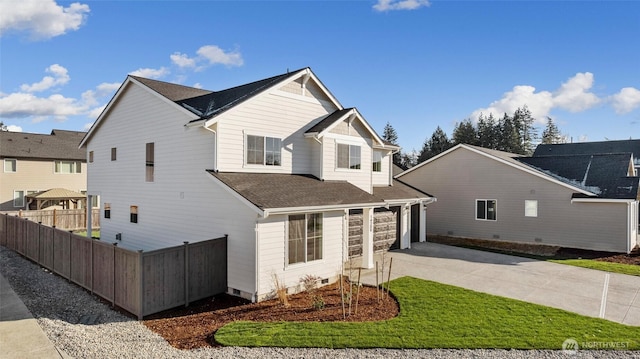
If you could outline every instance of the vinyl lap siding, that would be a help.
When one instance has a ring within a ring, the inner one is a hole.
[[[263,299],[274,293],[274,275],[277,275],[280,281],[284,282],[287,288],[291,288],[290,291],[296,290],[300,283],[300,279],[306,275],[314,275],[334,281],[341,270],[343,254],[343,234],[344,212],[340,211],[324,212],[323,223],[323,259],[306,263],[287,265],[287,225],[288,215],[277,215],[260,222],[258,226],[259,230],[259,287],[258,298]]]
[[[430,205],[427,212],[427,232],[431,234],[556,245],[597,250],[626,252],[626,204],[596,203],[571,203],[572,190],[461,148],[441,158],[403,176],[399,179],[434,195],[439,201]],[[497,221],[475,220],[475,199],[495,199],[497,203]],[[538,217],[524,217],[525,200],[538,200]]]
[[[336,139],[325,136],[323,139],[323,179],[328,180],[338,180],[347,181],[367,192],[372,193],[372,151],[370,139],[365,143],[361,143],[361,169],[357,170],[337,168],[337,143],[341,143],[340,139]]]

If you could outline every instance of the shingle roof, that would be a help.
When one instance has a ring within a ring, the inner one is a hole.
[[[243,102],[261,92],[271,86],[306,69],[306,68],[294,71],[235,87],[220,91],[212,91],[199,89],[165,82],[143,78],[135,76],[130,76],[161,95],[192,112],[200,117],[200,119],[209,119]]]
[[[640,165],[640,140],[618,140],[614,141],[587,142],[558,144],[542,144],[538,145],[533,155],[534,157],[547,156],[574,155],[595,154],[629,153],[634,154],[635,162],[636,166]]]
[[[555,177],[560,177],[569,183],[583,186],[598,194],[598,198],[625,198],[632,199],[637,197],[639,179],[635,177],[628,177],[629,165],[632,157],[631,153],[619,153],[615,154],[604,154],[557,156],[521,157],[518,160]]]
[[[25,196],[27,197],[39,199],[75,199],[86,198],[86,195],[66,189],[62,188],[55,188],[51,189],[32,194]]]
[[[257,207],[263,209],[309,207],[338,205],[371,204],[382,204],[383,200],[366,192],[346,181],[322,181],[312,175],[284,174],[259,173],[221,172],[207,171],[213,176],[235,191]]]
[[[337,110],[330,114],[322,120],[305,132],[308,133],[320,133],[329,127],[341,118],[346,114],[354,108],[345,108],[347,109]]]
[[[49,134],[37,134],[29,133],[0,131],[0,157],[7,158],[57,159],[58,160],[71,160],[86,161],[86,148],[79,149],[78,145],[86,133],[83,132],[60,130],[55,129]]]
[[[373,188],[373,195],[377,197],[381,198],[386,201],[400,200],[423,199],[433,197],[429,194],[425,192],[419,190],[399,180],[394,180],[393,185],[391,186],[382,186]]]

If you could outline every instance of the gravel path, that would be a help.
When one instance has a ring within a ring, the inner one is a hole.
[[[138,322],[114,310],[83,289],[25,259],[16,253],[0,246],[0,272],[9,282],[31,312],[52,342],[60,349],[70,356],[76,358],[303,358],[307,359],[312,358],[619,358],[640,357],[640,352],[608,351],[580,351],[573,355],[558,351],[476,350],[406,350],[372,349],[363,350],[349,349],[332,350],[328,349],[256,348],[223,347],[186,351],[173,348],[160,337]]]

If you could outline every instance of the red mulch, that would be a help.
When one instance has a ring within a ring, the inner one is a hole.
[[[305,292],[288,296],[289,306],[285,306],[276,299],[252,304],[240,298],[227,295],[220,295],[194,303],[188,307],[174,309],[150,316],[142,322],[149,328],[160,335],[173,346],[179,349],[192,349],[210,346],[217,346],[213,338],[214,333],[225,324],[238,320],[261,321],[316,321],[320,322],[333,321],[346,321],[351,322],[374,321],[390,319],[397,316],[399,312],[398,302],[391,296],[385,295],[381,300],[377,298],[383,295],[379,289],[366,286],[361,287],[358,299],[357,315],[355,311],[355,295],[352,303],[351,314],[344,318],[339,283],[318,288],[311,294]],[[320,296],[324,302],[324,308],[315,310],[313,296]],[[348,303],[345,309],[348,315]]]

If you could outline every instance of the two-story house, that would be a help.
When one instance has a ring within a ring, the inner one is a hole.
[[[336,280],[348,255],[350,235],[357,231],[364,267],[372,267],[378,215],[393,213],[395,230],[383,232],[396,234],[395,245],[407,249],[412,241],[426,240],[425,205],[434,200],[427,194],[394,180],[392,174],[392,154],[398,147],[385,143],[355,108],[344,108],[308,67],[222,91],[209,91],[129,75],[80,144],[88,153],[88,190],[90,195],[100,196],[102,204],[101,240],[118,242],[120,246],[133,249],[151,250],[228,235],[227,254],[228,292],[257,301],[269,296],[274,291],[274,275],[290,289],[297,286],[304,275],[317,275],[326,283]],[[350,219],[350,213],[363,219],[358,224]]]
[[[29,208],[26,196],[54,188],[62,188],[77,192],[85,191],[87,187],[86,151],[77,147],[86,133],[82,132],[61,130],[54,130],[49,134],[39,134],[16,132],[0,131],[0,160],[4,166],[0,174],[0,211],[12,211]]]

